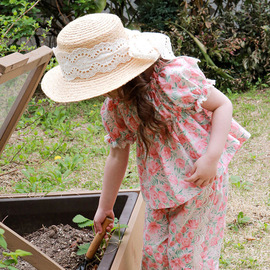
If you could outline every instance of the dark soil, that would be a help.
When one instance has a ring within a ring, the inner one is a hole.
[[[78,229],[74,228],[69,225],[61,225],[53,225],[49,227],[43,227],[36,231],[30,234],[24,236],[24,238],[30,242],[51,258],[65,269],[68,270],[76,270],[84,261],[84,255],[80,256],[76,254],[79,245],[86,243],[90,243],[93,239],[93,232],[88,229]],[[24,261],[20,261],[20,265],[15,266],[21,270],[33,270],[37,269]],[[87,266],[87,270],[93,270],[97,269],[99,260],[96,258]],[[96,252],[96,257],[100,256],[101,252],[101,248]]]

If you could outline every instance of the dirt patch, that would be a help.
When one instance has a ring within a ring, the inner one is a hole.
[[[85,243],[89,243],[93,240],[94,236],[92,231],[88,229],[78,229],[74,228],[69,225],[59,224],[61,225],[53,225],[49,227],[43,227],[36,231],[30,234],[24,236],[24,238],[30,242],[51,258],[65,269],[68,270],[76,270],[80,264],[84,261],[84,255],[79,256],[76,253],[78,249],[78,245]],[[87,270],[93,270],[97,269],[99,262],[98,256],[100,257],[103,250],[99,249],[96,254],[96,256],[87,267]],[[36,268],[26,262],[21,260],[16,267],[21,270],[36,270]]]

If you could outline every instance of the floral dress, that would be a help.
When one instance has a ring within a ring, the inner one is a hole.
[[[193,166],[194,162],[206,152],[210,137],[212,112],[206,110],[200,106],[207,99],[210,94],[215,82],[206,78],[198,66],[198,59],[182,56],[165,63],[160,61],[156,64],[149,85],[149,99],[163,118],[171,121],[172,125],[171,129],[172,139],[165,141],[160,134],[148,134],[153,142],[149,149],[147,159],[145,159],[145,148],[143,144],[137,137],[137,129],[139,125],[139,119],[134,108],[124,103],[118,98],[106,98],[101,111],[104,126],[108,134],[104,139],[113,147],[122,147],[137,142],[137,164],[142,194],[146,203],[146,207],[142,269],[218,269],[218,262],[224,230],[227,199],[228,178],[227,171],[229,162],[245,141],[249,138],[250,134],[233,119],[225,147],[218,164],[218,174],[213,184],[204,188],[197,187],[192,183],[188,183],[184,181]]]
[[[171,120],[173,124],[172,135],[173,139],[165,142],[159,134],[155,136],[151,135],[153,143],[150,148],[147,160],[144,159],[145,151],[143,144],[138,140],[137,143],[137,158],[138,170],[142,193],[147,204],[152,208],[157,209],[173,207],[184,203],[199,193],[202,189],[184,181],[193,166],[194,162],[206,152],[207,146],[210,138],[211,128],[211,117],[212,113],[202,108],[201,103],[206,100],[213,87],[214,81],[207,79],[197,65],[198,60],[190,57],[183,56],[175,59],[165,64],[160,62],[155,66],[150,83],[149,98],[154,105],[157,111],[166,119]],[[139,123],[138,117],[135,109],[127,105],[117,98],[113,99],[107,98],[104,103],[101,112],[103,123],[108,134],[104,139],[113,147],[124,147],[128,144],[134,143],[137,139],[136,133]],[[251,135],[233,119],[230,133],[223,153],[220,159],[218,171],[219,176],[225,172],[231,159],[247,138]]]

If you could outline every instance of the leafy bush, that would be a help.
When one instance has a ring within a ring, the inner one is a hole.
[[[201,66],[209,78],[216,79],[218,88],[225,91],[241,91],[249,88],[252,83],[259,81],[262,86],[270,83],[270,26],[270,0],[228,0],[224,1],[216,0],[211,1],[195,0],[186,1],[170,0],[151,0],[147,1],[137,0],[133,1],[127,0],[81,0],[77,1],[73,0],[54,1],[44,0],[31,1],[19,0],[3,0],[0,4],[1,13],[0,18],[0,52],[2,56],[15,51],[25,52],[45,44],[50,47],[56,46],[56,37],[63,27],[75,18],[87,14],[104,10],[118,15],[126,27],[133,28],[140,28],[144,31],[160,31],[168,34],[171,38],[176,55],[188,55],[198,58],[202,61]],[[48,69],[56,64],[53,58]]]
[[[138,12],[136,3],[140,1],[138,0],[133,1],[125,0],[109,0],[111,1],[107,1],[107,3],[105,11],[110,13],[115,14],[120,18],[123,23],[124,26],[130,28],[137,28],[136,23],[137,14]]]
[[[188,5],[186,1],[178,1],[177,16],[175,10],[173,10],[176,6],[175,1],[171,0],[171,5],[166,6],[167,1],[157,1],[153,0],[142,2],[139,8],[138,19],[141,23],[144,30],[149,31],[163,31],[171,37],[173,47],[176,55],[189,55],[198,58],[202,61],[201,66],[209,78],[217,79],[217,86],[226,92],[228,88],[238,91],[248,89],[250,84],[259,81],[263,83],[270,81],[269,75],[270,47],[270,0],[249,0],[241,1],[237,0],[215,1],[216,6],[211,5],[208,1],[192,0]],[[163,11],[156,16],[148,5],[151,2],[155,3],[155,10],[163,9]],[[196,44],[195,40],[201,42],[203,49]],[[231,75],[234,79],[230,79]],[[224,76],[226,74],[230,76]]]
[[[137,1],[138,3],[138,20],[141,24],[142,31],[143,30],[151,29],[164,30],[169,30],[168,25],[165,23],[169,21],[174,21],[179,11],[179,2],[181,2],[182,1],[174,0],[161,1],[159,0],[150,0],[148,1]]]
[[[67,0],[56,2],[58,1],[53,1],[39,0],[35,1],[17,0],[3,0],[0,4],[1,15],[0,18],[0,55],[3,56],[16,51],[25,52],[32,50],[45,44],[51,47],[55,45],[55,41],[56,37],[62,28],[75,18],[89,13],[100,12],[106,7],[106,0],[82,0],[74,1]]]
[[[58,34],[61,30],[64,27],[75,18],[77,18],[90,13],[94,13],[103,11],[106,5],[106,0],[71,0],[55,1],[43,0],[38,3],[38,7],[40,8],[40,17],[42,17],[44,22],[47,18],[51,18],[52,21],[50,30],[49,31],[50,40],[49,41],[51,46],[55,46],[55,40]],[[41,27],[44,29],[47,26],[43,24],[45,23],[41,23]]]
[[[0,20],[0,55],[3,56],[16,51],[28,51],[34,48],[30,43],[31,38],[34,37],[36,32],[39,27],[37,20],[33,17],[28,14],[32,10],[35,14],[39,11],[35,8],[36,3],[32,1],[28,2],[23,0],[17,1],[2,0],[0,4],[1,13]]]

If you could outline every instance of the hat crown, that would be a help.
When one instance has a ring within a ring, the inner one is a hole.
[[[60,50],[68,52],[72,52],[75,48],[92,48],[96,45],[102,43],[113,42],[121,38],[128,39],[127,34],[121,21],[118,16],[112,14],[98,13],[96,14],[92,14],[86,15],[75,20],[71,22],[64,28],[60,32],[57,38],[57,46]]]
[[[69,102],[82,100],[101,95],[120,87],[149,68],[160,56],[165,59],[170,59],[174,58],[171,47],[169,38],[163,34],[155,33],[144,33],[124,28],[120,18],[112,14],[102,13],[85,15],[71,22],[61,30],[57,38],[57,47],[53,49],[59,65],[48,71],[43,78],[41,86],[46,95],[58,102]]]

